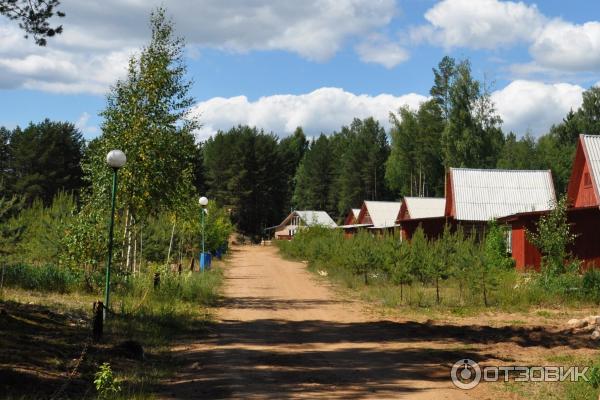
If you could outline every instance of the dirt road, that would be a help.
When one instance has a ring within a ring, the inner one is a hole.
[[[338,300],[331,289],[310,274],[302,263],[282,260],[274,247],[245,246],[235,248],[226,268],[225,298],[218,312],[219,322],[207,337],[198,337],[197,342],[184,345],[176,349],[187,365],[167,387],[166,398],[278,398],[397,398],[420,399],[467,399],[471,397],[453,387],[449,377],[450,366],[458,359],[469,356],[469,352],[446,346],[414,336],[419,330],[417,326],[374,319],[364,312],[360,304]]]

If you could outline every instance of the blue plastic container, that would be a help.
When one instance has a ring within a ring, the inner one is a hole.
[[[200,271],[204,271],[205,269],[209,269],[211,264],[211,255],[209,252],[205,252],[200,254]]]

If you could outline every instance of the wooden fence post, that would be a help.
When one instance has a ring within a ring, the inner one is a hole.
[[[104,305],[102,301],[98,301],[93,303],[93,321],[92,319],[93,327],[92,331],[94,341],[98,341],[102,338],[103,334],[103,313]]]

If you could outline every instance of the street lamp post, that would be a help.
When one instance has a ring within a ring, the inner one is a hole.
[[[208,199],[203,196],[199,198],[199,203],[201,207],[201,230],[202,230],[201,234],[202,238],[201,241],[201,245],[200,266],[200,270],[204,272],[205,262],[205,232],[204,219],[205,209],[208,204]]]
[[[112,150],[107,154],[106,161],[109,167],[113,169],[112,195],[111,214],[109,228],[108,257],[107,255],[106,270],[105,293],[105,301],[103,313],[104,320],[106,317],[106,311],[109,307],[110,291],[110,278],[112,258],[113,248],[113,235],[114,225],[115,203],[117,187],[117,174],[119,169],[125,165],[126,161],[126,155],[120,150]]]

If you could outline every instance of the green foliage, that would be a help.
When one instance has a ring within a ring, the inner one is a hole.
[[[507,251],[506,230],[508,228],[498,225],[497,221],[493,220],[488,223],[485,239],[483,244],[484,248],[485,263],[495,269],[502,269],[507,270],[514,267],[514,262],[508,255]]]
[[[381,253],[373,235],[365,231],[361,231],[353,237],[353,240],[347,242],[345,247],[343,265],[352,271],[355,275],[362,276],[366,285],[369,281],[368,278],[369,274],[374,274],[381,266]]]
[[[79,271],[69,269],[50,264],[38,266],[32,266],[24,264],[17,264],[5,267],[4,274],[4,285],[8,287],[19,287],[23,289],[47,292],[69,293],[83,288],[85,284],[83,274]]]
[[[585,295],[597,302],[600,302],[600,270],[596,269],[591,269],[586,271],[583,277],[582,286]]]
[[[288,178],[282,169],[280,148],[276,136],[245,126],[240,126],[225,132],[219,132],[204,143],[204,165],[210,198],[231,211],[232,219],[240,233],[252,235],[260,235],[263,229],[282,220],[287,211],[283,209],[288,188]]]
[[[393,235],[373,236],[367,230],[346,239],[339,230],[320,227],[304,229],[297,233],[291,241],[276,241],[283,255],[308,262],[311,269],[327,271],[330,278],[341,282],[348,287],[365,294],[370,299],[390,306],[407,305],[422,307],[445,306],[453,309],[496,306],[511,309],[533,305],[554,305],[562,303],[600,302],[600,272],[589,271],[583,277],[573,268],[567,268],[567,272],[550,278],[540,273],[519,273],[512,268],[512,261],[507,255],[503,229],[492,221],[484,236],[478,241],[474,234],[466,235],[459,229],[452,231],[448,225],[440,237],[431,241],[426,238],[422,229],[417,230],[410,241],[400,241],[399,237]]]
[[[575,241],[576,236],[571,233],[571,229],[567,219],[568,200],[565,194],[554,206],[554,209],[546,215],[541,217],[534,232],[527,231],[527,238],[533,245],[539,249],[542,254],[542,268],[546,275],[550,276],[554,276],[566,272],[565,263],[569,257],[568,246]]]
[[[100,365],[99,370],[95,373],[94,378],[94,384],[98,393],[99,399],[109,399],[114,397],[121,392],[121,386],[117,381],[113,373],[109,363],[104,363]]]
[[[313,140],[300,163],[295,176],[295,188],[291,203],[298,209],[315,210],[324,210],[332,212],[336,210],[336,206],[333,200],[334,163],[332,155],[332,146],[329,139],[326,135],[322,134],[315,140]]]
[[[0,181],[4,187],[5,192],[25,198],[29,204],[36,199],[41,199],[46,205],[50,204],[55,195],[61,192],[78,192],[82,185],[82,169],[80,164],[84,148],[84,142],[81,134],[73,124],[64,122],[53,122],[47,119],[37,124],[32,123],[25,129],[17,128],[10,132],[4,129],[1,133],[1,139],[4,144],[0,145],[0,155],[6,156],[0,163],[6,163],[5,167],[0,169]]]

